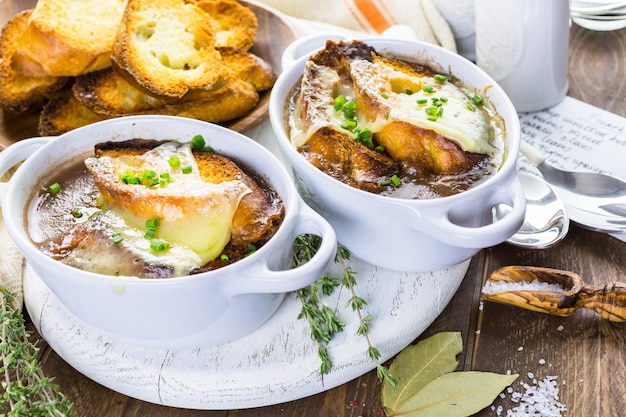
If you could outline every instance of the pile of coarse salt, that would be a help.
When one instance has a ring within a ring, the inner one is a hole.
[[[565,405],[559,402],[559,390],[556,376],[547,376],[539,382],[532,373],[528,373],[528,377],[532,380],[531,384],[522,381],[523,392],[514,391],[512,387],[508,388],[507,392],[510,396],[511,401],[519,405],[511,409],[506,411],[506,417],[561,417],[566,411]],[[504,411],[502,406],[495,407],[493,404],[491,408],[498,416],[502,416]]]
[[[560,292],[564,292],[565,290],[560,284],[550,283],[535,280],[531,282],[525,281],[512,282],[506,281],[496,281],[488,280],[485,284],[482,290],[483,293],[488,294],[492,294],[501,292],[518,291],[541,291]]]

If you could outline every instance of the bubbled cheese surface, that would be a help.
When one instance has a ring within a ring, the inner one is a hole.
[[[200,266],[219,256],[230,239],[232,220],[240,201],[250,190],[241,180],[227,181],[215,184],[203,181],[189,144],[165,143],[141,155],[112,157],[89,158],[84,162],[99,178],[97,182],[105,202],[105,206],[124,220],[122,230],[118,230],[125,239],[123,243],[130,246],[145,259],[152,261],[155,255],[150,251],[148,239],[138,238],[137,230],[143,235],[146,220],[155,218],[160,219],[156,237],[169,243],[176,248],[158,254],[159,257],[170,258],[167,263],[176,263],[177,258],[191,266]],[[124,184],[119,176],[130,173],[140,174],[146,170],[154,170],[157,174],[168,173],[171,180],[162,186],[158,185],[150,187],[137,184]],[[171,167],[168,161],[175,155],[180,161],[180,167]],[[182,167],[191,167],[191,172],[183,173]]]

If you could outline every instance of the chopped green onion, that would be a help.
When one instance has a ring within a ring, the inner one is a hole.
[[[48,187],[49,191],[52,195],[56,195],[61,191],[61,187],[59,183],[54,183]]]
[[[447,80],[447,76],[446,76],[442,74],[435,74],[433,78],[436,82],[441,83],[445,83]]]
[[[363,144],[369,148],[373,148],[374,146],[372,139],[371,131],[367,128],[363,128],[365,129],[355,129],[355,136],[354,140]]]
[[[407,88],[406,91],[405,91],[407,95],[412,95],[413,93],[413,91],[412,90]]]
[[[379,185],[383,186],[390,185],[391,181],[389,180],[383,180],[379,182]]]
[[[423,106],[421,105],[426,105],[428,102],[428,100],[426,99],[419,99],[416,101],[418,105]]]
[[[445,97],[440,97],[440,101],[443,103],[447,103],[448,102],[448,98],[444,96]]]
[[[345,103],[346,103],[346,99],[345,96],[341,95],[338,96],[334,98],[334,108],[336,111],[340,111]]]
[[[392,184],[396,187],[400,187],[401,183],[401,182],[397,176],[398,175],[393,175],[391,178],[391,180]]]
[[[434,116],[429,116],[428,115],[427,120],[435,122],[439,119],[438,118]]]
[[[83,214],[81,209],[80,208],[76,208],[72,210],[71,213],[74,218],[81,218]]]
[[[251,243],[249,243],[248,242],[247,247],[249,251],[249,252],[244,255],[244,257],[250,256],[252,254],[257,250],[256,246]]]
[[[192,147],[197,150],[208,152],[213,152],[212,148],[206,145],[206,142],[202,135],[197,134],[193,137],[191,141]]]
[[[475,105],[480,106],[484,104],[484,101],[482,97],[477,95],[475,95],[471,100]]]
[[[220,260],[222,260],[224,262],[228,262],[229,260],[229,258],[227,254],[221,254],[220,256]]]
[[[471,103],[468,103],[467,105],[467,109],[473,112],[475,112],[475,110],[474,105],[473,107]]]
[[[152,239],[150,243],[150,249],[155,252],[162,252],[168,250],[171,246],[169,243],[158,239]]]
[[[170,157],[168,161],[169,166],[173,168],[176,168],[180,166],[180,160],[178,156],[174,155]]]
[[[154,218],[150,219],[145,222],[146,231],[143,236],[147,239],[152,239],[156,234],[157,229],[160,223],[159,219],[157,218]]]
[[[375,151],[381,153],[385,151],[387,149],[384,146],[380,145],[379,145],[374,148]]]
[[[183,174],[188,174],[192,172],[192,166],[185,166],[181,168]]]
[[[117,233],[113,233],[111,236],[111,240],[112,238],[113,243],[118,244],[123,240],[123,238],[119,232]]]
[[[427,93],[433,93],[437,91],[432,87],[433,86],[428,85],[424,85],[421,90]]]
[[[388,99],[389,97],[389,95],[388,94],[383,92],[381,95],[384,99]]]

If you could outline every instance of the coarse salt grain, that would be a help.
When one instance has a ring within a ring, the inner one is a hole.
[[[563,325],[559,325],[557,329],[559,332],[564,330],[564,326]]]
[[[532,384],[522,383],[523,392],[519,392],[515,391],[511,393],[511,401],[519,404],[512,409],[507,410],[506,417],[528,417],[532,416],[551,417],[561,417],[566,410],[565,405],[559,402],[559,388],[557,387],[556,376],[546,376],[543,380],[539,381],[534,380]]]

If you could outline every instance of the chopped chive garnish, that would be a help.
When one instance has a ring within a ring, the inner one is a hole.
[[[398,175],[393,175],[391,178],[391,180],[392,184],[396,187],[400,187],[401,183],[401,182],[397,176]]]
[[[174,155],[170,157],[168,161],[169,166],[173,168],[176,168],[180,166],[180,160],[178,156]]]
[[[388,94],[383,92],[381,95],[384,99],[388,99],[389,97],[389,95]]]
[[[181,168],[183,174],[188,174],[192,172],[192,166],[185,166]]]
[[[52,195],[56,195],[61,191],[61,187],[59,183],[54,183],[48,187],[49,191]]]
[[[375,151],[381,153],[385,151],[387,149],[384,146],[380,145],[379,145],[374,148]]]
[[[423,106],[421,105],[426,105],[428,102],[428,100],[426,99],[419,99],[416,101],[418,105]]]
[[[413,93],[414,92],[410,89],[406,89],[405,92],[407,95],[412,95]]]
[[[421,90],[427,93],[433,93],[437,91],[432,87],[433,86],[428,85],[424,85]]]
[[[72,210],[71,213],[74,218],[81,218],[83,214],[81,209],[80,208],[76,208]]]
[[[442,103],[446,103],[448,102],[448,98],[446,97],[440,97],[440,99],[439,99]]]
[[[474,95],[471,100],[475,105],[480,106],[484,104],[484,101],[482,97],[477,95]]]
[[[169,243],[158,239],[152,239],[150,243],[150,249],[155,252],[162,252],[168,250],[171,246]]]
[[[354,140],[363,144],[369,148],[373,148],[374,146],[372,139],[371,131],[367,128],[363,128],[365,129],[356,129],[354,130],[355,134],[355,136]]]
[[[123,239],[123,238],[119,232],[117,233],[113,233],[111,236],[112,241],[116,244],[120,243]]]
[[[435,122],[439,119],[438,118],[434,116],[429,116],[428,115],[427,120]]]
[[[473,112],[475,111],[474,105],[473,107],[471,103],[468,103],[467,105],[467,109]]]
[[[206,145],[206,142],[202,135],[197,134],[193,137],[191,141],[192,147],[197,150],[208,152],[213,152],[212,148]]]
[[[389,180],[383,180],[379,182],[379,185],[383,186],[390,185],[391,183],[391,181]]]
[[[229,259],[228,255],[224,254],[221,254],[220,256],[220,260],[224,262],[228,262],[229,260]]]
[[[249,249],[248,253],[245,254],[244,257],[250,256],[252,254],[257,250],[256,246],[250,243],[248,243],[247,245],[248,251]]]
[[[436,82],[441,83],[445,83],[447,80],[447,76],[446,76],[442,74],[435,74],[433,78]]]
[[[145,222],[146,232],[144,233],[144,237],[148,239],[152,239],[156,234],[157,229],[160,223],[159,219],[157,218],[153,218],[151,219],[150,219]]]

